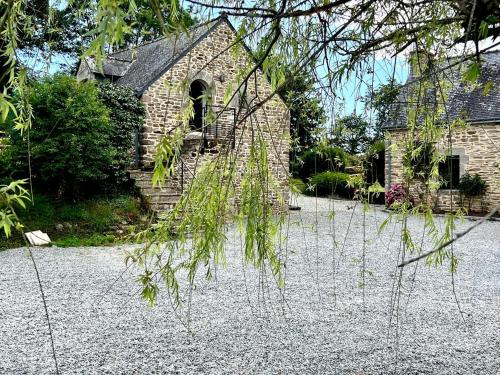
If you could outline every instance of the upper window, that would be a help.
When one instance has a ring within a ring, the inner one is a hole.
[[[206,113],[207,99],[206,101],[207,88],[203,82],[199,80],[196,80],[191,83],[189,95],[193,101],[193,106],[194,114],[190,121],[190,126],[192,130],[202,131],[204,124],[204,120]]]
[[[445,161],[439,163],[439,174],[443,180],[443,184],[441,185],[441,189],[457,189],[460,179],[460,157],[457,155],[450,155],[452,156],[447,156]]]

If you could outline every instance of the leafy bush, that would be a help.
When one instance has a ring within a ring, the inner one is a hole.
[[[305,151],[299,158],[299,162],[295,166],[293,171],[295,176],[299,176],[304,180],[315,174],[331,170],[343,171],[346,164],[348,156],[345,151],[337,147],[316,147]]]
[[[11,236],[13,229],[18,229],[22,228],[22,222],[18,220],[17,209],[25,209],[27,204],[30,200],[30,196],[27,189],[22,186],[26,184],[26,180],[21,180],[19,181],[14,181],[7,185],[0,185],[0,228],[7,238]]]
[[[390,188],[385,194],[385,200],[386,206],[390,208],[395,204],[400,204],[404,202],[407,198],[407,192],[403,185],[401,184],[391,184]]]
[[[365,152],[370,143],[371,124],[361,116],[354,114],[352,114],[347,116],[336,119],[336,126],[334,132],[334,138],[333,140],[334,144],[340,147],[351,154],[361,153]]]
[[[111,129],[108,116],[108,111],[99,99],[96,86],[91,83],[78,83],[75,78],[62,75],[57,75],[32,84],[29,100],[33,113],[32,129],[22,134],[10,125],[10,139],[9,152],[11,173],[25,176],[29,175],[28,164],[28,153],[31,153],[31,173],[36,186],[55,193],[59,196],[74,198],[86,191],[94,191],[97,184],[108,179],[108,170],[115,156],[115,152],[110,143]]]
[[[91,246],[95,246],[112,245],[120,242],[118,238],[113,235],[109,234],[102,234],[96,233],[82,238],[81,234],[75,235],[67,235],[54,241],[54,244],[59,247],[80,247],[84,246],[86,247]]]
[[[26,210],[20,208],[17,212],[20,221],[24,224],[27,230],[39,229],[49,234],[50,238],[59,246],[90,246],[108,243],[113,239],[117,240],[127,234],[128,228],[124,228],[123,220],[140,229],[144,224],[139,220],[144,213],[141,211],[140,202],[132,195],[118,195],[111,198],[103,197],[94,197],[88,200],[83,200],[75,203],[58,200],[46,195],[36,194],[33,206],[30,201],[26,203]],[[24,240],[19,232],[12,232],[12,237],[5,239],[5,235],[0,230],[0,251],[4,249],[24,245]],[[64,230],[57,230],[57,224],[63,224]],[[117,234],[116,229],[124,230],[124,234]]]
[[[349,174],[341,172],[335,172],[327,171],[314,175],[311,179],[311,185],[314,187],[313,190],[307,189],[305,194],[311,195],[326,196],[332,194],[336,194],[342,197],[348,198],[352,196],[352,189],[346,185],[349,177]]]
[[[463,195],[467,197],[474,197],[482,195],[486,192],[488,186],[485,180],[481,178],[479,174],[470,175],[469,173],[465,173],[460,179],[458,186],[459,192]]]
[[[14,151],[10,144],[10,142],[3,147],[0,147],[0,184],[9,184],[13,180],[12,176],[14,168],[16,167],[14,164]]]
[[[114,86],[109,83],[101,83],[97,86],[92,82],[78,83],[74,77],[62,75],[57,75],[32,83],[29,101],[33,111],[33,124],[31,130],[22,134],[14,128],[14,124],[9,125],[9,144],[2,152],[2,161],[0,161],[0,176],[29,176],[28,161],[28,151],[31,155],[31,173],[36,190],[54,194],[58,197],[77,199],[107,191],[116,191],[127,179],[126,171],[133,159],[134,138],[143,120],[145,112],[143,106],[128,88]],[[30,149],[28,149],[28,134]]]
[[[145,109],[143,104],[135,95],[132,89],[128,87],[115,85],[107,81],[103,81],[98,84],[99,98],[108,109],[110,122],[112,130],[110,138],[110,141],[115,150],[115,157],[110,167],[112,175],[117,182],[123,182],[128,181],[127,170],[134,161],[137,144],[137,137],[144,120],[145,114]]]
[[[306,184],[299,178],[291,178],[290,181],[289,186],[290,184],[290,190],[294,193],[298,193],[302,194],[305,192],[306,188]]]

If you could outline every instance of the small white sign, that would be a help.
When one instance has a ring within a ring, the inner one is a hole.
[[[45,233],[39,230],[31,232],[26,232],[25,235],[27,239],[32,246],[40,246],[47,245],[51,243],[49,236]]]

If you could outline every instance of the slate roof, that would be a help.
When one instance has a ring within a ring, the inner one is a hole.
[[[164,37],[154,41],[140,45],[136,47],[109,54],[107,58],[103,61],[103,72],[97,67],[92,58],[87,58],[86,62],[93,73],[97,75],[105,76],[112,79],[118,84],[126,85],[132,87],[139,96],[155,81],[216,27],[217,27],[224,18],[222,17],[211,22],[194,27],[186,32]]]
[[[458,118],[464,118],[470,123],[483,123],[500,122],[500,51],[492,51],[482,55],[481,75],[479,80],[480,86],[472,91],[461,82],[461,78],[458,65],[445,71],[445,76],[451,86],[445,106],[448,117],[451,121]],[[404,128],[407,126],[407,115],[408,109],[411,104],[410,94],[412,90],[418,82],[411,82],[415,79],[411,77],[400,93],[397,100],[392,106],[390,119],[383,127],[388,130]],[[483,93],[484,84],[491,82],[493,86],[486,96]],[[432,100],[433,93],[431,92],[427,100]]]

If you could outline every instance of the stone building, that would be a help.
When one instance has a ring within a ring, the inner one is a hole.
[[[252,137],[258,132],[266,141],[270,169],[279,185],[280,193],[288,201],[288,179],[290,119],[288,110],[281,98],[275,95],[252,113],[248,109],[270,96],[274,90],[260,69],[251,74],[247,84],[238,90],[241,72],[251,67],[254,62],[248,49],[241,41],[237,41],[235,30],[225,16],[208,23],[197,26],[184,33],[167,37],[129,49],[109,54],[100,69],[92,58],[87,58],[81,62],[77,75],[78,79],[110,79],[118,84],[132,87],[146,107],[147,115],[143,128],[138,137],[137,166],[129,173],[143,193],[149,198],[152,208],[158,211],[171,209],[179,199],[201,166],[230,149],[237,154],[237,176],[241,177],[244,171]],[[181,156],[173,174],[163,187],[153,187],[151,181],[157,144],[161,139],[179,128],[184,130],[184,139]],[[191,96],[193,103],[193,113],[186,128],[186,110]],[[228,105],[226,100],[232,96]]]
[[[439,173],[443,181],[441,188],[428,194],[417,182],[411,190],[412,198],[417,201],[427,199],[436,211],[449,211],[458,207],[463,207],[473,212],[483,212],[488,211],[500,203],[500,50],[482,55],[480,83],[473,87],[466,86],[461,78],[463,72],[458,72],[459,66],[444,71],[444,85],[447,91],[443,114],[437,116],[447,116],[447,123],[457,119],[462,119],[468,124],[464,127],[453,128],[450,138],[447,130],[443,131],[443,137],[433,145],[445,155],[445,160],[439,164]],[[385,179],[386,191],[392,184],[403,183],[403,153],[401,145],[406,137],[409,137],[407,126],[411,87],[418,84],[417,76],[410,71],[409,81],[400,93],[398,99],[393,108],[391,119],[385,126],[386,134]],[[477,173],[488,183],[486,195],[477,198],[469,199],[460,196],[457,186],[462,176],[467,172],[472,175]],[[491,88],[486,94],[484,90],[486,83]]]

